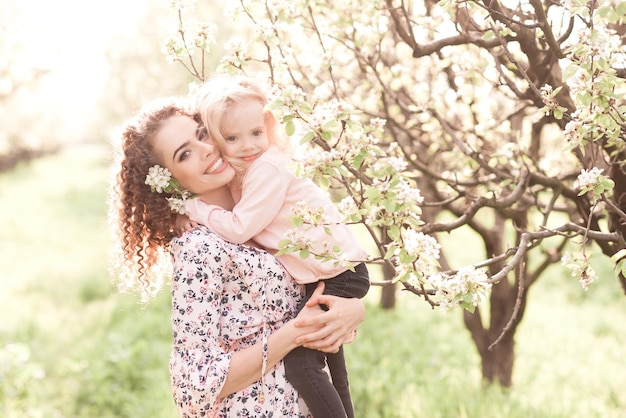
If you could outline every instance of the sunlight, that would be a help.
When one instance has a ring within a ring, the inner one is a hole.
[[[3,46],[8,52],[4,59],[14,80],[27,79],[32,68],[48,71],[48,76],[37,87],[35,104],[31,94],[16,101],[15,106],[25,106],[35,113],[42,113],[42,119],[61,109],[72,109],[72,120],[65,123],[57,118],[56,128],[61,128],[68,139],[80,136],[83,129],[79,121],[85,121],[89,116],[88,112],[97,101],[109,71],[106,55],[108,44],[114,36],[130,32],[134,29],[145,10],[147,2],[143,0],[126,1],[116,0],[101,2],[74,0],[61,0],[52,2],[45,0],[28,1],[9,0],[2,17],[4,39]]]

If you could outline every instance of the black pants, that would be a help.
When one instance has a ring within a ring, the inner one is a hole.
[[[354,412],[350,394],[347,371],[342,347],[335,353],[327,353],[303,347],[298,347],[289,353],[284,360],[287,378],[298,391],[306,403],[314,418],[354,418]],[[365,296],[370,286],[368,270],[365,264],[361,263],[355,266],[355,271],[348,270],[333,278],[325,280],[325,294],[348,298],[361,298]],[[306,285],[306,296],[302,304],[299,308],[301,310],[317,286],[317,282]],[[330,371],[332,383],[324,369],[326,363]]]

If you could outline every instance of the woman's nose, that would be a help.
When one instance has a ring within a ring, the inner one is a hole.
[[[207,142],[201,142],[200,143],[203,148],[203,152],[205,156],[208,156],[214,154],[216,151],[216,146],[211,142]]]

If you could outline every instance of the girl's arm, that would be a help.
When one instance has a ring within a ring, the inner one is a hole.
[[[207,226],[230,242],[238,244],[247,242],[268,226],[276,217],[283,207],[288,189],[293,177],[286,170],[282,170],[270,163],[259,162],[249,168],[244,178],[241,200],[236,204],[232,211],[228,211],[218,206],[208,204],[197,198],[185,202],[185,210],[191,220]]]

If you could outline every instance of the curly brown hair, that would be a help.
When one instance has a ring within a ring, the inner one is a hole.
[[[154,193],[145,182],[149,168],[159,163],[153,152],[152,140],[159,131],[164,121],[176,115],[191,115],[184,100],[177,97],[157,100],[145,106],[131,119],[122,126],[117,149],[118,157],[110,190],[109,209],[109,216],[114,235],[112,262],[112,272],[122,289],[140,289],[144,300],[159,290],[163,275],[160,269],[169,249],[170,242],[175,236],[174,230],[176,215],[170,208],[166,199],[168,193]]]

